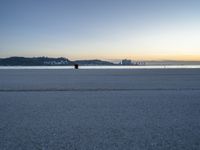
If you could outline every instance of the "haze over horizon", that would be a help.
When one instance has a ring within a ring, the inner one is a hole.
[[[76,59],[102,59],[113,60],[126,58],[140,60],[200,60],[200,8],[200,1],[196,0],[150,0],[87,0],[83,1],[79,0],[0,0],[0,16],[1,20],[0,27],[0,57],[21,56],[30,57],[39,56],[60,57],[60,56],[75,60]]]

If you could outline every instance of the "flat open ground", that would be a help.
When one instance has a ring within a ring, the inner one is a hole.
[[[102,150],[155,150],[159,149],[164,150],[200,150],[200,69],[160,69],[138,70],[134,69],[112,70],[74,70],[68,69],[66,70],[0,70],[0,150]]]

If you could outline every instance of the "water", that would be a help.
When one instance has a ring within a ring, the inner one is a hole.
[[[157,66],[80,66],[79,69],[185,69],[200,68],[200,65],[161,65]],[[74,66],[0,66],[0,69],[74,69]]]

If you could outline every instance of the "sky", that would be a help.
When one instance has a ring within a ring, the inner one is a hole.
[[[65,57],[71,59],[102,59],[109,60],[122,59],[126,58],[136,60],[200,60],[200,0],[0,0],[0,57],[20,56],[31,57],[43,56],[56,57]]]

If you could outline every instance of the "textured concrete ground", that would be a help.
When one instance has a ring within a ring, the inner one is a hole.
[[[150,149],[177,150],[200,149],[200,69],[160,69],[158,70],[0,70],[0,150],[53,150],[57,149],[70,150],[142,150]]]

